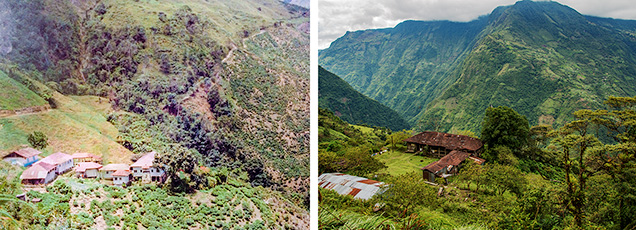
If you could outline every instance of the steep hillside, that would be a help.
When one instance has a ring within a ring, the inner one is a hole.
[[[602,108],[602,102],[612,95],[619,96],[636,95],[636,38],[633,34],[636,29],[636,21],[625,21],[593,18],[584,16],[572,9],[554,2],[541,2],[521,1],[512,6],[499,8],[491,16],[491,21],[485,35],[455,73],[460,78],[446,92],[431,103],[421,118],[423,129],[427,126],[424,122],[437,119],[443,130],[454,129],[469,129],[478,132],[485,109],[490,106],[509,106],[527,117],[531,124],[547,124],[559,126],[572,119],[571,113],[579,109],[588,108]]]
[[[49,137],[51,147],[47,151],[74,151],[78,149],[107,154],[108,162],[128,162],[132,154],[156,151],[169,179],[163,189],[175,194],[196,194],[223,184],[250,190],[260,185],[265,189],[252,199],[267,200],[267,205],[255,207],[247,202],[242,207],[261,216],[244,220],[235,218],[229,207],[222,207],[228,218],[222,217],[217,222],[201,223],[202,229],[214,226],[243,227],[253,224],[268,228],[307,228],[309,221],[308,209],[309,191],[309,13],[307,9],[275,0],[258,1],[252,0],[226,1],[205,0],[185,1],[176,0],[160,1],[88,0],[84,1],[58,0],[8,0],[1,3],[10,11],[0,11],[0,18],[7,18],[2,36],[10,37],[10,44],[1,43],[1,71],[26,74],[33,83],[47,89],[39,96],[51,105],[51,110],[27,116],[8,117],[2,132],[8,132],[13,136],[2,140],[2,149],[12,149],[24,144],[28,133],[39,129]],[[113,154],[110,143],[127,154]],[[76,213],[68,213],[60,218],[76,219]],[[73,131],[73,135],[61,131]]]
[[[442,93],[455,79],[449,74],[467,54],[473,46],[475,38],[486,24],[486,18],[466,23],[443,21],[424,22],[420,21],[406,21],[401,23],[394,28],[348,32],[344,36],[333,42],[329,48],[320,51],[319,58],[319,64],[329,71],[341,77],[358,91],[398,112],[411,124],[415,124],[419,115],[423,112],[429,102]]]
[[[320,67],[319,68],[319,107],[328,109],[334,112],[341,119],[352,124],[365,124],[373,126],[387,127],[396,131],[409,128],[409,125],[401,118],[399,114],[387,107],[374,100],[367,97],[354,90],[349,84],[334,74]]]
[[[497,8],[489,15],[467,23],[450,23],[447,30],[454,31],[453,36],[444,30],[433,30],[426,36],[410,37],[404,32],[396,39],[398,29],[404,24],[416,22],[405,22],[393,28],[348,33],[320,53],[320,62],[323,67],[341,76],[360,92],[383,103],[402,114],[419,129],[462,130],[479,131],[484,109],[490,106],[506,105],[527,116],[532,124],[542,123],[560,125],[569,120],[572,112],[582,108],[598,108],[609,95],[627,96],[636,94],[636,89],[633,83],[636,75],[636,39],[633,34],[636,29],[636,21],[609,19],[585,16],[568,7],[555,2],[520,1],[513,5]],[[406,53],[421,50],[426,52],[456,50],[455,55],[443,57],[445,62],[431,62],[429,73],[407,72],[400,77],[376,70],[418,69],[425,65],[421,62],[414,62],[411,55],[394,55],[398,47]],[[444,22],[417,22],[421,24],[410,31],[429,30],[431,25]],[[405,104],[395,103],[399,100],[412,100]],[[374,57],[386,57],[379,63]],[[437,40],[422,40],[438,36]],[[425,45],[431,47],[422,50]],[[419,81],[411,80],[418,77]]]

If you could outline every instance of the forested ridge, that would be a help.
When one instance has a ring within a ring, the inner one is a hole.
[[[636,68],[634,32],[636,28],[636,21],[593,17],[582,15],[570,7],[554,2],[519,1],[514,5],[498,7],[489,14],[470,22],[424,21],[405,21],[392,28],[368,30],[349,32],[331,44],[329,48],[320,51],[319,65],[341,77],[355,89],[400,113],[416,130],[428,130],[451,131],[468,130],[479,132],[479,124],[483,117],[482,111],[491,106],[509,106],[527,117],[532,125],[545,124],[560,126],[574,119],[570,114],[580,109],[599,109],[610,96],[632,96],[636,93],[633,82]]]
[[[159,158],[157,163],[165,166],[168,179],[164,185],[125,188],[123,193],[138,194],[132,197],[112,195],[100,185],[76,186],[73,179],[56,181],[54,186],[62,188],[43,195],[28,193],[47,200],[31,211],[45,216],[29,217],[19,210],[10,213],[19,226],[51,225],[73,227],[90,226],[106,219],[106,227],[137,228],[140,219],[126,219],[112,213],[121,212],[143,216],[150,213],[137,208],[149,208],[134,198],[149,192],[154,199],[166,199],[173,205],[188,203],[194,213],[177,212],[142,223],[145,228],[166,226],[182,221],[202,227],[255,229],[262,228],[303,228],[308,225],[309,175],[309,60],[308,9],[278,1],[165,1],[143,0],[134,1],[104,0],[91,1],[3,0],[2,7],[3,26],[0,71],[3,82],[23,85],[27,92],[10,96],[0,109],[21,109],[16,103],[21,96],[30,95],[33,105],[47,104],[51,110],[23,116],[0,117],[0,149],[4,152],[29,144],[27,134],[38,131],[48,136],[48,146],[43,149],[45,155],[54,152],[90,152],[102,155],[107,163],[127,163],[136,154],[157,151]],[[5,194],[19,193],[19,169],[3,164]],[[87,196],[107,196],[113,199],[95,209],[92,203],[83,204],[87,194],[92,190],[103,191]],[[224,218],[195,217],[196,211],[209,217],[211,210]],[[50,206],[56,198],[69,205]],[[207,199],[219,200],[214,204],[200,203]],[[4,81],[4,73],[12,80]],[[181,229],[192,226],[176,225]]]
[[[375,126],[386,127],[398,131],[409,128],[408,123],[396,112],[374,100],[367,97],[354,90],[350,85],[338,77],[319,66],[319,107],[331,110],[335,113],[342,119],[352,124],[364,124],[370,126]]]

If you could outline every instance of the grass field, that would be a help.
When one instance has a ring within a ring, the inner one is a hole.
[[[0,92],[0,110],[13,110],[35,106],[42,106],[48,104],[47,102],[25,86],[21,84],[13,79],[7,76],[4,72],[0,71],[0,89],[2,89]]]
[[[415,171],[419,171],[423,167],[439,159],[420,156],[417,156],[413,154],[396,151],[388,151],[388,152],[375,156],[375,158],[386,164],[388,168],[380,170],[379,173],[387,173],[393,175],[399,175],[410,172]]]
[[[39,131],[45,134],[48,138],[49,147],[43,150],[43,156],[60,151],[70,154],[78,152],[87,152],[103,156],[104,163],[130,163],[131,152],[116,142],[116,138],[119,134],[118,129],[106,120],[106,115],[110,109],[107,99],[91,96],[79,96],[67,97],[55,92],[54,97],[59,103],[59,108],[38,113],[6,117],[0,119],[0,154],[28,145],[27,135],[35,131]]]

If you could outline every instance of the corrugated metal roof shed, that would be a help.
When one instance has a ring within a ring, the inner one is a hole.
[[[371,180],[366,178],[349,175],[340,173],[326,173],[319,176],[318,181],[319,186],[323,188],[333,190],[337,192],[342,195],[351,195],[355,198],[362,199],[366,200],[377,194],[384,192],[385,188],[383,188],[384,183],[379,181]]]

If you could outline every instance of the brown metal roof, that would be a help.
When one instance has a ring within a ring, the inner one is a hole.
[[[100,160],[102,159],[101,157],[90,153],[74,153],[73,155],[72,153],[72,158],[75,159],[92,158]]]
[[[404,140],[405,142],[421,144],[433,146],[437,146],[446,148],[452,150],[464,150],[475,151],[483,147],[483,143],[479,139],[467,136],[429,131],[426,131],[411,137]]]
[[[428,165],[423,168],[422,169],[422,170],[426,170],[435,173],[450,165],[456,166],[458,165],[470,156],[470,153],[459,151],[454,150],[439,160]]]
[[[15,154],[20,156],[24,158],[27,158],[41,154],[42,152],[38,150],[31,148],[22,148],[24,149],[17,150],[10,153],[9,156],[11,153],[15,153]]]

